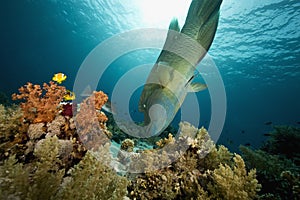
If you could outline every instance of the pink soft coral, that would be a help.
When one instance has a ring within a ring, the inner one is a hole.
[[[20,106],[23,112],[23,116],[26,121],[34,123],[49,122],[53,120],[58,113],[60,108],[59,107],[60,102],[63,100],[63,97],[66,92],[66,88],[63,86],[59,86],[50,80],[50,84],[44,83],[42,89],[40,85],[34,85],[28,82],[28,83],[19,89],[20,94],[13,94],[12,97],[13,100],[25,100],[25,102],[22,102]]]
[[[96,148],[100,144],[102,145],[108,142],[108,136],[106,128],[105,123],[108,119],[104,113],[100,111],[102,107],[108,99],[107,95],[101,91],[95,92],[89,97],[84,100],[80,105],[80,111],[77,113],[75,118],[77,131],[81,137],[82,142],[86,144],[88,148]]]

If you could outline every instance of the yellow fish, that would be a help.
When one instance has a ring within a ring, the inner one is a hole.
[[[54,74],[54,75],[52,79],[54,81],[60,84],[64,81],[66,80],[67,76],[65,74],[61,73],[58,73]]]
[[[69,101],[74,100],[76,98],[75,93],[69,90],[67,90],[65,95],[63,97],[64,100]]]

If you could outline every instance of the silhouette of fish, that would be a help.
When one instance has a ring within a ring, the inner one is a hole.
[[[266,125],[270,125],[274,124],[270,121],[263,123]]]
[[[271,136],[271,134],[269,133],[266,133],[262,135],[266,136]]]

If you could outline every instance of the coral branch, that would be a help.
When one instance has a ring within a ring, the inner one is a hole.
[[[59,86],[50,80],[50,84],[44,83],[42,88],[40,85],[33,85],[32,83],[28,83],[24,86],[19,89],[19,94],[13,94],[12,97],[13,100],[25,100],[21,104],[21,108],[23,112],[23,117],[26,121],[34,123],[49,122],[53,120],[58,113],[59,109],[59,103],[61,102],[66,91],[66,88],[63,86]]]
[[[89,97],[84,100],[80,105],[80,110],[77,114],[75,118],[76,125],[77,131],[81,138],[82,142],[89,148],[87,149],[96,148],[100,145],[104,145],[108,140],[107,135],[107,131],[105,125],[105,123],[108,119],[104,113],[100,110],[105,103],[108,99],[107,95],[100,91],[99,92],[95,92]]]

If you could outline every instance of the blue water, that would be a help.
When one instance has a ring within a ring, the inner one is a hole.
[[[223,0],[218,30],[209,54],[213,59],[221,74],[226,91],[227,101],[227,111],[225,124],[219,142],[237,150],[238,145],[249,143],[253,146],[259,146],[264,139],[263,134],[273,129],[264,123],[269,121],[276,125],[290,125],[299,126],[300,114],[300,2],[296,0]],[[179,17],[179,21],[182,26],[190,1],[184,0],[177,0],[178,6],[172,1],[136,0],[84,0],[80,1],[68,0],[63,1],[53,0],[12,0],[0,2],[0,24],[1,60],[0,91],[10,94],[16,92],[19,87],[29,81],[40,84],[49,81],[54,73],[64,72],[68,77],[64,84],[67,88],[72,88],[77,72],[85,58],[97,45],[116,34],[133,29],[144,28],[167,28],[170,20],[175,16]],[[100,89],[110,94],[118,78],[135,66],[156,61],[159,50],[137,52],[131,56],[123,56],[114,62],[99,85]],[[201,125],[208,126],[210,118],[210,105],[209,92],[205,91],[198,94],[201,105]],[[138,91],[131,104],[137,104]],[[140,74],[146,79],[147,74]],[[135,108],[130,108],[133,113]]]

